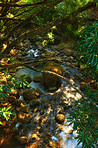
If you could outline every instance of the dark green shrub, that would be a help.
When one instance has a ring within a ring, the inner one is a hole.
[[[98,114],[97,110],[98,106],[96,105],[98,101],[98,91],[94,91],[87,87],[85,91],[85,98],[75,102],[76,109],[75,110],[71,115],[70,120],[71,124],[73,123],[74,127],[73,125],[74,130],[77,130],[78,136],[75,138],[78,139],[78,144],[82,143],[82,148],[95,148],[95,144],[97,144],[98,138],[98,119],[97,121]],[[88,99],[86,99],[87,96]],[[89,99],[90,101],[87,100]]]
[[[75,48],[76,50],[76,54],[75,54],[79,63],[80,64],[84,65],[85,68],[84,69],[87,75],[90,76],[90,75],[96,79],[97,79],[98,69],[98,22],[96,21],[93,23],[89,23],[86,28],[82,31],[80,35],[80,39],[76,42]]]

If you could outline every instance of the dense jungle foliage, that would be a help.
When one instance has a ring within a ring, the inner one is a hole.
[[[0,80],[2,76],[7,80],[3,81],[0,81],[0,101],[7,100],[7,97],[12,93],[12,89],[23,88],[28,87],[28,82],[24,79],[27,77],[21,78],[21,77],[16,81],[13,74],[9,76],[9,72],[10,66],[15,64],[15,57],[11,56],[7,58],[11,50],[14,49],[21,50],[19,45],[22,41],[28,37],[32,38],[33,42],[43,37],[44,41],[43,42],[43,48],[48,44],[52,43],[54,45],[62,42],[73,41],[75,42],[75,56],[80,66],[83,65],[83,72],[85,76],[91,77],[94,81],[98,80],[97,76],[98,72],[98,14],[97,1],[89,0],[1,0],[0,5],[0,63]],[[97,115],[98,115],[97,111],[98,105],[97,106],[98,91],[87,87],[85,90],[85,97],[75,103],[76,109],[71,116],[71,121],[74,125],[74,129],[77,130],[78,134],[77,138],[79,143],[83,142],[82,143],[82,148],[89,148],[94,147],[98,140],[97,138],[98,132],[98,126]],[[11,120],[11,116],[15,115],[14,111],[12,110],[11,106],[4,107],[3,105],[0,105],[0,124],[3,125],[3,120]],[[11,41],[11,37],[14,38]],[[58,38],[57,40],[56,35]]]

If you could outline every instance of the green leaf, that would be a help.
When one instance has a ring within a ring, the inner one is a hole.
[[[0,121],[0,124],[3,125],[2,121]]]
[[[11,109],[12,106],[10,106],[6,109],[7,112],[10,108]]]

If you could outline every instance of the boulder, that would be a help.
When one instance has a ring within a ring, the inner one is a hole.
[[[65,116],[62,114],[58,114],[57,116],[56,114],[55,120],[60,124],[62,124],[65,120]]]
[[[29,101],[33,99],[34,99],[38,98],[36,96],[36,92],[34,88],[30,89],[27,89],[23,91],[23,96],[24,100],[28,101],[27,100]]]
[[[49,88],[49,87],[53,87],[57,86],[57,82],[59,85],[58,81],[59,83],[59,78],[56,76],[52,74],[47,73],[43,73],[44,78],[44,82],[45,86]],[[52,61],[47,62],[44,66],[43,69],[43,70],[50,71],[54,72],[61,75],[63,74],[63,69],[60,64],[57,63]]]
[[[33,81],[36,82],[42,82],[43,80],[43,76],[39,75],[37,75],[33,77]]]

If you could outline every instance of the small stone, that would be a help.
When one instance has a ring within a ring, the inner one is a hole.
[[[16,108],[17,111],[21,111],[27,113],[29,112],[29,110],[28,106],[23,104],[24,103],[21,103],[21,107],[20,108]]]
[[[40,103],[41,102],[37,99],[34,99],[30,101],[30,107],[38,106]]]
[[[44,93],[38,88],[37,87],[36,92],[37,92],[41,95]]]
[[[60,124],[62,124],[65,120],[65,116],[62,114],[58,114],[57,116],[56,114],[55,120]]]
[[[43,107],[40,111],[40,114],[43,115],[44,114],[44,110]]]
[[[42,101],[44,103],[48,102],[48,99],[46,99]]]
[[[47,102],[44,106],[45,109],[49,108],[51,105],[48,103]]]
[[[18,121],[22,123],[29,123],[31,121],[32,117],[32,115],[22,112],[19,112],[18,117]]]
[[[73,133],[73,129],[71,129],[66,133],[71,134]]]
[[[36,113],[39,109],[38,108],[34,108],[33,110],[32,108],[32,112]]]

